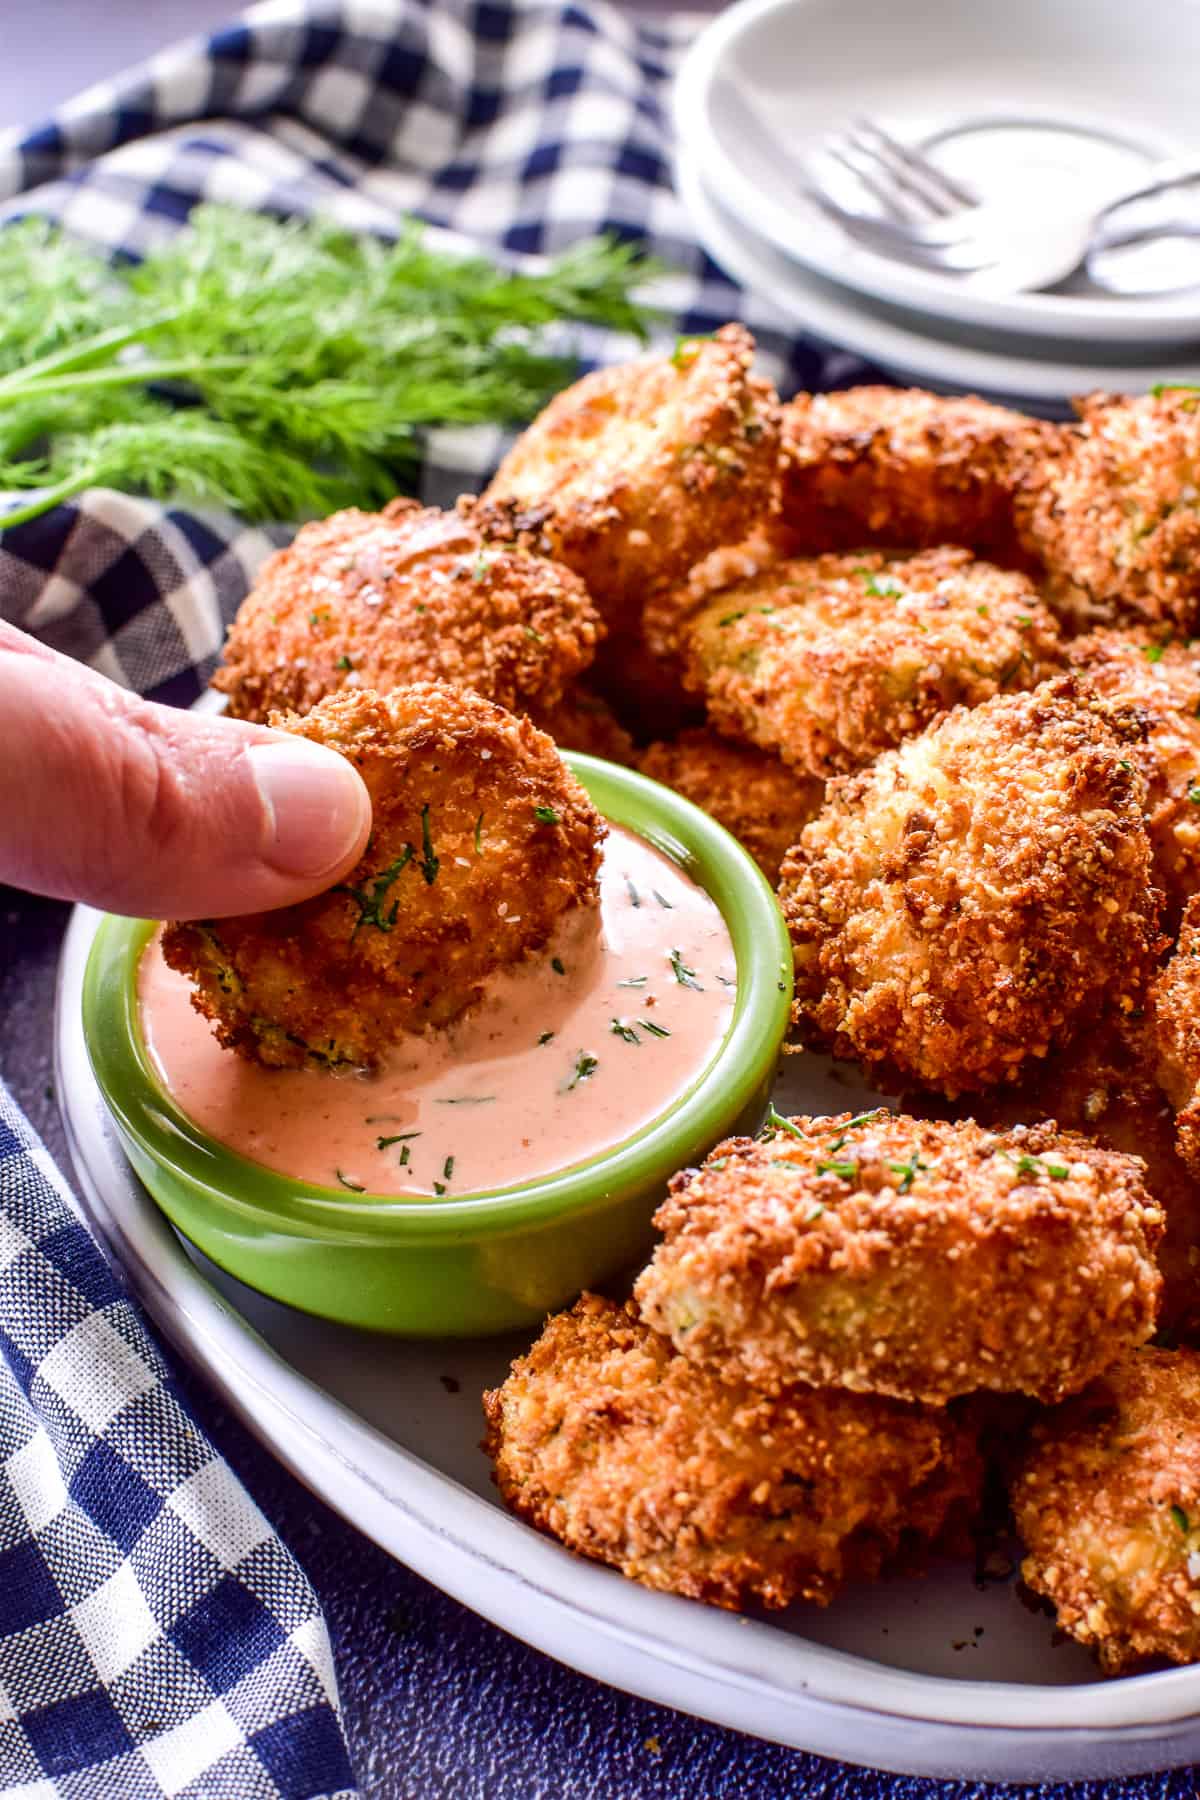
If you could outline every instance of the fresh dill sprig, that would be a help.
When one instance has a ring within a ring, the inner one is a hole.
[[[377,504],[411,481],[421,432],[432,427],[523,423],[573,376],[572,361],[548,352],[545,333],[578,320],[644,336],[651,316],[631,295],[656,270],[631,247],[606,237],[579,244],[534,275],[435,250],[414,222],[392,243],[353,236],[319,221],[281,221],[231,208],[200,206],[179,235],[138,264],[111,265],[41,220],[24,219],[0,231],[0,490],[38,490],[0,518],[0,527],[33,517],[89,485],[215,502],[253,519],[297,520],[351,503]]]

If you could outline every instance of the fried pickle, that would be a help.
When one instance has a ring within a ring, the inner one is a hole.
[[[869,545],[916,548],[958,543],[1005,566],[1026,566],[1029,558],[1013,527],[1014,492],[1027,455],[1052,434],[1054,428],[972,396],[947,398],[923,391],[869,386],[828,393],[799,395],[783,408],[781,522],[795,535],[800,551],[814,554]]]
[[[1175,1111],[1176,1142],[1180,1154],[1193,1176],[1200,1180],[1200,895],[1186,906],[1177,946],[1151,989],[1152,1023],[1157,1079]]]
[[[654,355],[589,374],[554,398],[509,451],[483,498],[483,517],[492,531],[509,531],[580,574],[607,621],[638,634],[643,603],[652,588],[682,579],[690,567],[718,545],[745,537],[761,517],[775,510],[778,492],[779,405],[772,387],[751,373],[755,343],[744,327],[730,323],[710,338],[682,339],[673,356]]]
[[[517,1360],[504,1386],[486,1395],[487,1448],[503,1498],[521,1517],[581,1554],[612,1565],[645,1585],[733,1609],[754,1599],[774,1609],[800,1598],[825,1604],[846,1579],[874,1576],[894,1552],[927,1544],[974,1512],[982,1480],[973,1429],[959,1414],[842,1392],[797,1389],[773,1398],[721,1382],[676,1354],[627,1307],[586,1294],[570,1312],[550,1319],[532,1351]]]
[[[1195,391],[1181,388],[1137,397],[1095,394],[1075,403],[1081,423],[1064,430],[1037,455],[1029,456],[1017,493],[1016,518],[1024,541],[1047,569],[1046,598],[1066,621],[1080,628],[1124,619],[1171,623],[1191,632],[1200,622],[1200,416]]]
[[[1161,628],[1132,631],[1098,630],[1069,645],[1069,662],[1104,696],[1141,709],[1147,725],[1146,742],[1129,753],[1147,782],[1146,822],[1154,856],[1155,880],[1167,896],[1167,929],[1174,929],[1189,897],[1200,888],[1200,651],[1184,641],[1164,641]]]
[[[1013,1484],[1011,1497],[1017,1530],[1028,1551],[1021,1570],[1027,1586],[1053,1601],[1061,1629],[1094,1650],[1104,1672],[1118,1675],[1155,1656],[1182,1663],[1200,1661],[1200,1354],[1146,1347],[1122,1358],[1090,1387],[1035,1423],[1031,1448]]]
[[[665,1235],[634,1289],[646,1323],[670,1336],[679,1351],[721,1377],[771,1392],[801,1381],[937,1404],[975,1391],[1020,1392],[1048,1402],[1075,1391],[1154,1330],[1161,1279],[1152,1254],[1164,1228],[1162,1211],[1144,1190],[1142,1164],[1049,1125],[990,1133],[972,1122],[922,1121],[880,1109],[865,1115],[775,1120],[760,1139],[727,1139],[699,1168],[677,1174],[654,1222]]]
[[[582,684],[575,684],[552,707],[534,706],[529,713],[533,723],[553,739],[560,748],[579,751],[630,767],[636,762],[633,741],[602,696]]]
[[[1016,1078],[1022,1063],[1068,1041],[1085,1011],[1108,997],[1123,1012],[1135,1006],[1160,943],[1157,918],[1162,895],[1151,884],[1151,852],[1142,818],[1146,787],[1128,752],[1145,733],[1137,715],[1093,695],[1073,677],[1061,677],[1028,694],[999,697],[973,709],[959,708],[859,773],[832,781],[825,806],[784,862],[779,895],[793,940],[797,987],[793,1016],[806,1044],[858,1060],[878,1078],[904,1089],[911,1083],[953,1096]]]
[[[818,776],[856,769],[956,704],[976,705],[1003,691],[1033,688],[1059,661],[1058,628],[1024,575],[975,561],[966,550],[944,547],[894,561],[872,551],[781,562],[715,596],[684,630],[684,683],[705,696],[710,722],[726,735],[775,751],[799,770]]]
[[[1085,1029],[1068,1048],[1028,1067],[1024,1084],[991,1090],[973,1100],[971,1108],[978,1123],[998,1130],[1051,1118],[1064,1130],[1081,1132],[1107,1150],[1140,1157],[1146,1166],[1145,1186],[1165,1213],[1166,1229],[1156,1252],[1163,1283],[1157,1334],[1161,1341],[1200,1341],[1200,1186],[1177,1153],[1173,1110],[1154,1077],[1153,1049],[1146,1015],[1139,1011],[1125,1018],[1107,1011],[1089,1019]]]
[[[753,748],[725,741],[705,729],[684,731],[676,740],[652,744],[641,756],[638,765],[643,773],[682,794],[709,814],[744,845],[773,885],[777,884],[783,857],[797,840],[804,825],[819,812],[824,800],[824,784],[794,772],[775,757]]]
[[[474,693],[436,684],[414,684],[381,696],[367,691],[330,696],[305,715],[274,715],[272,724],[340,751],[360,770],[373,802],[373,831],[363,858],[339,885],[301,904],[264,914],[167,925],[162,942],[166,961],[194,982],[194,1005],[211,1020],[220,1042],[248,1058],[274,1066],[371,1067],[386,1047],[412,1032],[449,1023],[482,997],[489,976],[543,946],[556,924],[574,909],[595,909],[602,822],[546,735]]]
[[[377,515],[349,509],[301,528],[292,544],[269,559],[233,622],[214,684],[228,695],[233,715],[263,723],[274,709],[306,712],[329,692],[369,688],[381,693],[415,681],[436,680],[470,688],[512,710],[556,704],[571,681],[591,663],[604,628],[580,579],[559,564],[511,545],[492,544],[473,520],[467,503],[448,513],[399,499]]]

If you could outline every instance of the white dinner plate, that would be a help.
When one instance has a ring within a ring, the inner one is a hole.
[[[849,288],[945,319],[1075,343],[1178,344],[1200,339],[1200,289],[1142,299],[1088,293],[991,295],[984,284],[901,264],[855,243],[806,196],[794,171],[825,135],[862,114],[919,147],[985,196],[1045,205],[1093,194],[1098,202],[1138,184],[1159,157],[1195,158],[1200,151],[1194,72],[1200,63],[1200,9],[1190,0],[1158,0],[1149,8],[1114,0],[1070,4],[1030,0],[740,0],[702,30],[680,70],[674,94],[678,142],[724,207],[783,255]],[[790,165],[759,142],[754,119],[792,154]],[[1051,135],[1037,126],[1051,120],[1074,122],[1079,133]],[[995,122],[991,138],[957,129],[970,119]],[[728,97],[731,83],[744,106]]]
[[[322,1499],[405,1564],[490,1620],[574,1668],[633,1693],[747,1732],[844,1760],[930,1776],[1014,1781],[1110,1777],[1190,1763],[1200,1755],[1200,1667],[1103,1682],[1079,1646],[1054,1642],[1051,1621],[1019,1604],[1012,1579],[977,1588],[969,1563],[941,1563],[924,1579],[898,1579],[848,1590],[828,1609],[798,1606],[768,1618],[740,1616],[650,1591],[572,1555],[510,1516],[499,1503],[481,1450],[480,1391],[500,1380],[527,1338],[406,1344],[327,1325],[258,1296],[184,1247],[129,1168],[91,1074],[82,1030],[81,979],[99,915],[79,908],[66,935],[55,1024],[58,1089],[86,1213],[166,1337],[206,1375],[262,1442]],[[859,1105],[867,1090],[821,1058],[796,1057],[776,1101],[792,1110],[831,1111]]]
[[[800,267],[733,217],[707,187],[695,160],[681,148],[675,166],[676,187],[704,249],[736,282],[777,310],[780,326],[789,331],[801,330],[871,359],[899,378],[947,392],[973,391],[1039,412],[1066,414],[1068,397],[1102,389],[1144,393],[1159,382],[1200,382],[1200,348],[1178,354],[1164,362],[1158,349],[1146,361],[1131,361],[1127,351],[1110,358],[1091,345],[1085,358],[1065,358],[1061,343],[1001,339],[997,334],[943,323],[876,302]]]

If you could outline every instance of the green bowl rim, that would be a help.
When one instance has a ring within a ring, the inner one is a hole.
[[[199,1129],[178,1107],[154,1075],[141,1035],[136,1002],[136,967],[155,922],[107,915],[97,929],[85,969],[82,1010],[88,1054],[101,1092],[122,1131],[150,1158],[220,1202],[286,1229],[289,1223],[350,1242],[357,1226],[366,1239],[409,1239],[471,1232],[473,1236],[550,1223],[565,1211],[586,1211],[666,1179],[684,1165],[700,1143],[715,1141],[734,1122],[772,1074],[789,1019],[793,961],[786,926],[766,877],[735,839],[697,806],[640,773],[577,752],[562,753],[603,816],[646,840],[699,882],[717,904],[733,938],[737,983],[733,1015],[725,1035],[705,1066],[666,1111],[620,1143],[573,1167],[502,1189],[425,1202],[388,1195],[353,1195],[283,1174],[240,1155]]]

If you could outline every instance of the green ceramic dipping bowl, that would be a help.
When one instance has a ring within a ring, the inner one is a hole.
[[[348,1193],[298,1180],[244,1158],[203,1132],[179,1109],[153,1072],[141,1034],[136,993],[137,963],[155,927],[144,921],[107,916],[98,929],[86,971],[83,1000],[85,1032],[94,1073],[136,1172],[174,1225],[213,1261],[249,1286],[314,1315],[373,1330],[412,1336],[476,1336],[534,1324],[585,1288],[614,1274],[644,1252],[651,1238],[650,1219],[671,1174],[701,1158],[722,1136],[756,1129],[764,1113],[786,1027],[792,988],[791,952],[784,923],[766,879],[734,839],[696,807],[641,775],[582,754],[565,758],[603,816],[658,848],[712,896],[731,931],[738,973],[735,1006],[727,1033],[708,1064],[663,1114],[611,1149],[575,1166],[501,1191],[430,1200]]]

